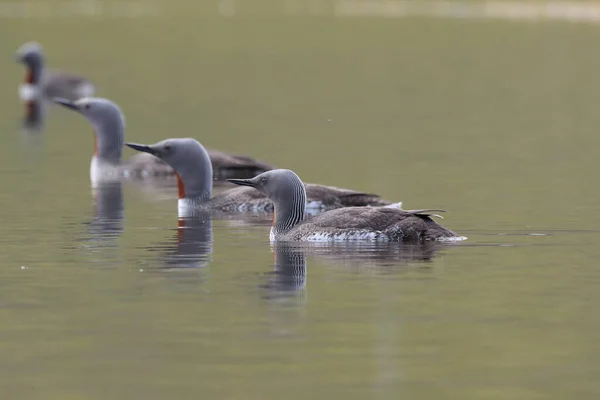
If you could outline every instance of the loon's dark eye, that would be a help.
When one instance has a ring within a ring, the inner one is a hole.
[[[267,178],[265,177],[261,177],[260,182],[260,183],[264,183],[263,184],[267,182]]]
[[[89,110],[91,107],[92,106],[88,103],[89,104],[85,104],[84,107],[85,110]]]
[[[171,146],[169,145],[165,145],[164,147],[165,151],[169,151],[171,150]]]

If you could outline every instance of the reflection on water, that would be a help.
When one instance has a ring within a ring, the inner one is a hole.
[[[292,296],[298,296],[300,291],[304,291],[306,284],[306,257],[304,251],[298,246],[293,244],[279,243],[274,243],[272,247],[274,254],[274,262],[273,269],[268,275],[268,280],[265,284],[261,286],[265,291],[265,298],[272,299],[284,298]]]
[[[345,267],[356,267],[360,269],[366,269],[382,267],[392,267],[385,270],[392,272],[397,272],[402,270],[401,266],[405,266],[409,263],[421,263],[425,265],[432,262],[436,255],[445,248],[454,246],[442,243],[430,242],[419,244],[385,243],[372,242],[372,243],[340,242],[338,243],[312,243],[305,248],[307,252],[319,259],[328,260]]]
[[[95,211],[94,217],[90,223],[90,232],[94,234],[99,239],[119,236],[123,230],[124,206],[122,185],[119,181],[115,183],[108,183],[92,188],[93,199],[94,203]]]
[[[76,249],[81,250],[90,258],[86,259],[92,263],[98,263],[104,265],[113,265],[119,256],[119,239],[122,235],[124,230],[124,207],[122,186],[120,182],[102,185],[92,189],[92,202],[93,210],[87,220],[83,222],[83,232],[80,223],[68,223],[61,228],[65,233],[76,232],[76,246],[72,246],[67,242],[63,244],[64,248],[69,251]]]
[[[265,306],[265,327],[268,333],[268,337],[274,337],[290,339],[303,337],[302,328],[305,323],[307,300],[306,276],[307,272],[306,257],[303,249],[295,244],[273,243],[270,249],[273,253],[274,261],[270,271],[262,278],[262,282],[259,286],[259,295]]]
[[[38,132],[44,129],[44,123],[48,106],[47,102],[41,101],[29,101],[24,104],[25,109],[24,114],[22,118],[22,127],[25,133],[34,132]]]
[[[122,185],[120,182],[107,184],[92,188],[92,195],[94,211],[90,220],[86,222],[87,228],[83,241],[87,248],[95,252],[101,250],[112,247],[116,247],[116,240],[123,232],[124,208]]]
[[[275,262],[272,270],[268,275],[268,281],[262,287],[265,291],[265,298],[272,299],[289,297],[306,288],[306,259],[307,255],[319,262],[329,263],[347,271],[367,271],[371,270],[387,273],[396,273],[404,271],[411,264],[416,264],[421,267],[427,267],[442,250],[451,246],[438,243],[429,243],[414,245],[408,245],[393,243],[310,243],[275,242],[271,244]]]
[[[594,79],[600,64],[598,24],[472,22],[439,20],[373,18],[393,1],[337,2],[349,18],[244,18],[275,3],[235,2],[236,18],[199,18],[202,13],[217,15],[216,2],[164,2],[164,16],[153,20],[95,17],[93,30],[86,19],[3,18],[4,48],[13,49],[24,40],[41,39],[48,48],[49,64],[84,73],[98,83],[99,94],[119,101],[136,139],[154,143],[168,136],[191,136],[216,149],[252,155],[300,172],[306,180],[350,187],[405,201],[405,205],[448,208],[447,226],[474,239],[460,244],[315,244],[290,248],[269,246],[270,215],[212,222],[207,218],[177,220],[177,185],[139,192],[131,183],[98,189],[89,198],[89,126],[85,119],[55,115],[50,104],[43,134],[17,135],[25,109],[11,92],[0,99],[2,157],[0,211],[3,215],[0,328],[4,366],[0,384],[5,398],[107,398],[106,387],[114,397],[154,399],[199,397],[268,399],[305,397],[307,387],[312,397],[450,399],[598,398],[600,296],[598,187],[586,177],[597,167],[599,90]],[[21,81],[22,70],[6,56],[0,78],[9,89]],[[434,5],[405,1],[406,8],[433,10]],[[319,2],[285,1],[299,11]],[[450,13],[467,2],[445,2]],[[64,41],[65,36],[87,38],[83,41]],[[368,16],[359,19],[349,5]],[[26,148],[19,148],[19,140],[31,141]]]
[[[208,266],[211,260],[213,236],[212,235],[212,221],[209,213],[203,212],[197,212],[192,216],[178,219],[178,225],[176,231],[173,237],[158,247],[154,246],[151,250],[158,249],[161,253],[158,258],[163,266],[161,268],[171,269],[182,268],[200,268]]]

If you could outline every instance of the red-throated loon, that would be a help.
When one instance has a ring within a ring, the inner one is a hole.
[[[67,108],[77,111],[87,118],[93,127],[95,136],[95,147],[90,169],[90,175],[92,182],[114,181],[126,177],[132,178],[150,176],[165,176],[174,174],[173,169],[161,160],[148,154],[137,154],[125,161],[121,160],[124,141],[125,127],[125,118],[118,105],[108,99],[100,98],[84,98],[74,101],[65,99],[55,98],[55,102]],[[273,167],[249,157],[232,155],[218,151],[212,150],[208,152],[214,173],[213,179],[236,178],[248,178],[272,168]]]
[[[197,140],[190,138],[175,138],[162,141],[152,145],[126,143],[127,146],[139,151],[149,153],[163,160],[175,170],[178,179],[179,195],[179,214],[185,214],[191,210],[208,208],[214,210],[230,212],[261,211],[273,211],[273,204],[269,198],[263,194],[250,188],[237,188],[229,189],[212,196],[212,169],[208,152]],[[320,212],[324,210],[350,206],[380,206],[399,207],[399,203],[392,203],[375,195],[334,187],[312,184],[307,184],[305,200],[310,211]]]
[[[347,207],[325,212],[305,220],[305,209],[307,194],[306,186],[292,170],[276,169],[261,174],[251,179],[229,179],[230,182],[240,185],[249,186],[264,194],[275,204],[275,215],[270,234],[271,241],[377,241],[400,242],[423,242],[436,240],[447,241],[454,241],[467,239],[442,226],[431,218],[433,212],[443,210],[403,210],[398,208],[378,207]]]

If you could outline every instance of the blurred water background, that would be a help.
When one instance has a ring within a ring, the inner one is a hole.
[[[237,0],[63,1],[0,1],[0,182],[0,392],[5,399],[148,399],[212,397],[226,399],[302,398],[453,399],[596,399],[600,393],[599,293],[599,194],[596,180],[600,92],[600,2],[489,2]],[[115,100],[127,115],[127,140],[150,143],[169,137],[194,137],[210,148],[250,155],[297,172],[303,180],[378,193],[409,208],[447,208],[443,224],[470,239],[455,246],[271,247],[266,223],[253,220],[218,220],[198,225],[177,220],[175,198],[132,183],[92,192],[89,181],[89,161],[93,148],[92,129],[84,118],[59,108],[52,109],[40,134],[25,133],[19,123],[24,110],[16,95],[25,71],[11,59],[19,44],[36,39],[45,47],[49,67],[83,73],[97,85],[97,95]]]

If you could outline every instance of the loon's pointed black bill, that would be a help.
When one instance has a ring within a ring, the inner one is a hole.
[[[157,152],[151,147],[147,145],[138,144],[132,143],[125,143],[125,145],[133,149],[141,152],[145,152],[154,155],[156,155]]]
[[[78,106],[73,103],[72,101],[62,98],[53,98],[53,101],[67,108],[74,110],[79,111],[79,110]]]
[[[245,186],[249,186],[254,187],[254,184],[251,179],[228,179],[226,180],[237,185]]]

